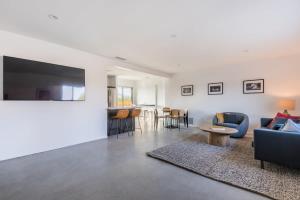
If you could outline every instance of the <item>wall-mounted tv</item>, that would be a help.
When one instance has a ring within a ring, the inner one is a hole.
[[[3,100],[33,100],[66,101],[81,101],[85,100],[85,70],[83,69],[58,65],[35,61],[12,57],[4,56],[3,59]]]

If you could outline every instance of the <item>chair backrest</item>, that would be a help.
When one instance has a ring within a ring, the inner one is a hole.
[[[180,109],[180,117],[184,117],[187,113],[187,109]]]
[[[179,117],[180,115],[180,110],[178,109],[172,109],[170,113],[171,116],[174,117]]]
[[[168,107],[164,107],[163,110],[164,114],[166,112],[170,112],[171,110],[172,109]]]
[[[131,117],[139,117],[141,112],[141,109],[133,109],[131,115]]]
[[[127,118],[129,114],[129,110],[124,110],[126,109],[122,110],[118,110],[116,115],[115,118],[122,119],[123,119]]]
[[[154,109],[154,116],[157,117],[158,115],[158,110],[156,109]]]
[[[243,113],[233,112],[223,112],[224,116],[224,122],[227,123],[234,123],[239,124],[245,120],[249,120],[247,115]],[[215,114],[213,121],[214,123],[218,122],[217,117]],[[227,116],[231,116],[230,115],[234,117],[229,117]]]

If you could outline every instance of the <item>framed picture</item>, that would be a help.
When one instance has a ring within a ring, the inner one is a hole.
[[[256,79],[252,80],[247,80],[243,81],[243,93],[245,94],[249,94],[264,93],[264,79]]]
[[[223,82],[219,82],[217,83],[209,83],[208,86],[208,95],[222,95],[223,93]]]
[[[193,94],[193,85],[183,85],[185,86],[181,86],[181,95],[184,96],[192,96]]]

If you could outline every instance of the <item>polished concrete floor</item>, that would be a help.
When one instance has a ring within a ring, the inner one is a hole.
[[[37,154],[16,159],[0,162],[0,200],[163,200],[205,200],[239,200],[266,199],[259,195],[212,180],[190,172],[172,165],[146,156],[146,152],[154,149],[183,139],[193,133],[199,132],[198,129],[186,129],[179,132],[175,130],[170,131],[161,129],[158,133],[154,133],[146,123],[143,135],[137,132],[134,136],[127,137],[127,134],[122,134],[117,141],[116,137],[92,142],[74,146]]]

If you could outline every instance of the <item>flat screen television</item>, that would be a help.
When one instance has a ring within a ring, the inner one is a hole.
[[[85,100],[85,70],[83,69],[41,62],[6,56],[3,56],[3,100],[27,100],[72,101],[81,101]]]

